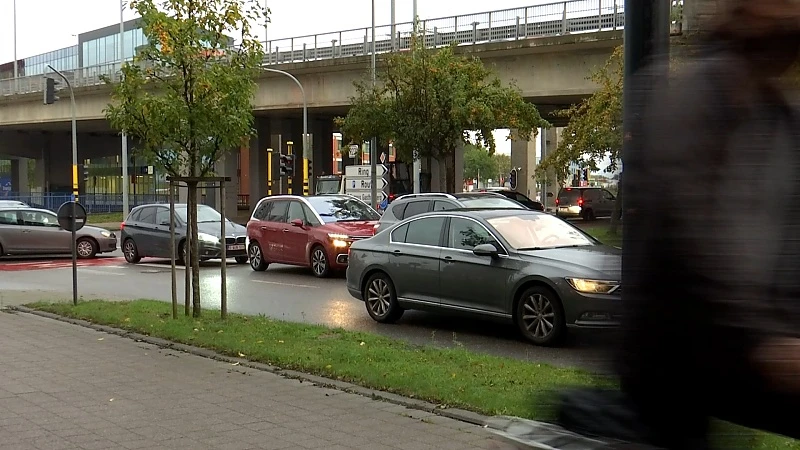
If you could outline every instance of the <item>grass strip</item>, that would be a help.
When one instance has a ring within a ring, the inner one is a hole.
[[[568,386],[614,386],[616,381],[578,369],[562,368],[472,352],[460,347],[446,349],[415,345],[378,335],[322,326],[281,321],[262,316],[229,315],[226,321],[220,320],[218,311],[206,310],[204,317],[197,319],[181,316],[176,320],[171,319],[171,304],[159,301],[139,300],[125,302],[83,301],[76,306],[66,303],[34,303],[26,306],[36,309],[209,349],[228,355],[349,382],[366,387],[416,398],[447,406],[462,408],[489,415],[504,414],[543,420],[553,419],[553,410],[550,393]],[[800,450],[800,441],[751,431],[721,423],[717,448],[747,448],[763,450]]]
[[[93,224],[104,223],[120,223],[123,221],[122,212],[116,213],[111,213],[95,213],[87,214],[87,223]]]

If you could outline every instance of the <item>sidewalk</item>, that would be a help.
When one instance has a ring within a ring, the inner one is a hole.
[[[0,312],[0,433],[3,450],[88,449],[359,449],[489,449],[497,445],[482,428],[353,394],[317,387],[264,372],[173,351],[162,350],[155,346],[61,322],[21,313]]]

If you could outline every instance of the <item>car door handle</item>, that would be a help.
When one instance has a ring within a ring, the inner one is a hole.
[[[399,256],[403,254],[401,250],[393,250],[393,255]]]
[[[261,225],[260,230],[265,231],[267,230],[267,227],[266,226],[262,226]]]
[[[22,231],[22,233],[31,233],[31,230],[28,230],[24,229],[20,231]]]
[[[454,262],[453,258],[450,256],[445,256],[443,259],[445,262],[450,263]]]
[[[288,232],[289,230],[290,229],[287,228],[283,229],[283,232]]]

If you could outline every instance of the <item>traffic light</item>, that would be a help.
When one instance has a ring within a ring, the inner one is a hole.
[[[588,168],[584,168],[582,171],[582,181],[587,181],[588,183],[589,177],[589,172]]]
[[[83,168],[83,176],[84,182],[88,182],[89,180],[89,169],[87,165],[84,165]]]
[[[55,95],[56,85],[59,84],[55,79],[48,77],[45,78],[44,101],[44,105],[49,105],[59,100],[59,98]]]
[[[509,184],[511,189],[516,189],[517,187],[517,169],[512,169],[509,176]]]
[[[288,155],[280,154],[280,163],[279,172],[281,176],[293,176],[294,168],[294,155]]]

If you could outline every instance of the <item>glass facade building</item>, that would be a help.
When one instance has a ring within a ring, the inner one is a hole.
[[[118,27],[116,27],[117,32],[114,34],[90,39],[80,42],[80,59],[82,67],[87,67],[119,62],[119,38]],[[123,59],[127,61],[132,59],[135,54],[135,49],[147,43],[142,29],[136,28],[125,31],[123,37]]]

